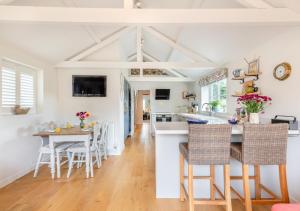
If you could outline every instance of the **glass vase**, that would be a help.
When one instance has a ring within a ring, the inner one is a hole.
[[[80,128],[83,129],[85,125],[84,122],[85,121],[81,119],[80,122]]]

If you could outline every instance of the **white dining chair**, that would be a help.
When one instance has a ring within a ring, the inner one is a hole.
[[[67,149],[68,157],[70,157],[68,172],[67,177],[68,178],[70,177],[74,163],[80,164],[76,166],[79,167],[83,163],[87,164],[86,163],[85,152],[86,154],[86,147],[82,143],[73,145]],[[99,146],[98,142],[100,134],[100,125],[96,124],[93,129],[93,139],[91,143],[90,150],[90,170],[92,178],[93,176],[93,168],[94,164],[96,164],[99,169],[101,166],[101,159],[99,156]],[[77,160],[74,159],[77,154]],[[95,160],[93,159],[95,156]]]
[[[39,150],[39,153],[35,168],[34,175],[35,178],[37,175],[41,164],[46,164],[50,165],[51,164],[50,159],[51,151],[48,143],[45,143],[45,139],[41,137],[40,136],[41,142],[41,146]],[[59,179],[61,174],[60,167],[69,161],[68,160],[67,158],[65,161],[61,162],[61,160],[63,156],[66,152],[65,150],[73,144],[69,143],[63,143],[65,144],[61,144],[55,147],[55,152],[56,160],[55,158],[57,169],[57,176]]]
[[[99,144],[99,150],[100,158],[102,158],[103,157],[106,161],[107,159],[107,146],[108,138],[109,126],[109,122],[107,121],[103,121],[105,122],[102,122],[101,126],[101,130]]]

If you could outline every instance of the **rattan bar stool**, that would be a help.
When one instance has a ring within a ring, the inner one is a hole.
[[[225,205],[227,211],[232,211],[230,188],[230,151],[231,133],[232,129],[230,125],[209,125],[189,124],[189,130],[188,143],[182,143],[179,145],[180,153],[180,200],[183,201],[188,198],[189,206],[189,210],[193,211],[195,205]],[[193,179],[208,179],[210,182],[210,199],[194,199],[193,184]],[[215,171],[215,165],[220,165],[224,166],[224,195],[216,185],[214,181]],[[193,176],[193,165],[210,165],[210,176]],[[187,160],[188,166],[188,176],[184,176],[184,160]],[[184,186],[184,179],[188,178],[188,190],[187,192]],[[216,199],[215,194],[216,190],[221,197],[221,199]]]
[[[288,134],[288,124],[245,124],[243,130],[243,142],[231,144],[231,156],[242,163],[242,176],[231,176],[231,180],[243,180],[243,185],[244,197],[241,196],[232,186],[231,189],[238,197],[244,203],[246,211],[252,211],[252,204],[265,204],[284,203],[288,203],[289,199],[286,175],[286,157]],[[279,171],[281,195],[280,198],[262,184],[260,182],[260,165],[279,165]],[[255,186],[255,199],[251,199],[250,190],[249,179],[253,179]],[[249,165],[254,165],[254,176],[249,176]],[[272,197],[270,198],[261,198],[262,190]]]

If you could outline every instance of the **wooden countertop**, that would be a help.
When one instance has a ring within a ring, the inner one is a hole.
[[[35,134],[33,134],[33,136],[37,136],[46,137],[53,135],[59,136],[60,135],[88,135],[92,134],[92,131],[84,131],[80,129],[82,128],[76,127],[72,128],[62,128],[60,133],[46,131],[42,131]]]

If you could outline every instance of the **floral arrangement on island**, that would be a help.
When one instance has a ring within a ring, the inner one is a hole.
[[[272,99],[272,98],[268,96],[264,96],[256,94],[253,94],[249,95],[244,95],[240,97],[237,100],[239,105],[240,103],[249,116],[249,122],[252,123],[258,124],[259,122],[259,113],[264,112],[265,106],[267,105],[271,105]]]
[[[82,128],[83,129],[85,125],[84,123],[84,119],[85,120],[91,116],[90,112],[85,112],[87,111],[83,112],[77,112],[76,115],[79,119],[80,121],[80,128]]]

